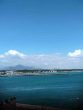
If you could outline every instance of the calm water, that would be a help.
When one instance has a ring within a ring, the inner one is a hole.
[[[17,102],[32,104],[43,105],[49,106],[53,106],[67,108],[75,109],[81,106],[82,109],[83,95],[83,72],[74,73],[74,72],[72,73],[65,74],[59,75],[61,74],[57,75],[39,76],[18,76],[4,77],[0,77],[0,100],[4,100],[5,98],[9,98],[11,96],[16,96],[17,100]]]

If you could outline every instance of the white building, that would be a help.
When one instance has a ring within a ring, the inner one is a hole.
[[[10,75],[8,76],[13,75],[14,72],[12,71],[6,71],[6,75]]]

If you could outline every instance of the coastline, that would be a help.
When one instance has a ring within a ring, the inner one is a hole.
[[[0,77],[12,77],[12,76],[47,76],[47,75],[54,75],[55,76],[55,75],[69,75],[70,73],[74,73],[75,72],[75,73],[83,72],[83,71],[70,71],[70,72],[69,71],[65,71],[65,72],[45,72],[45,73],[43,72],[43,73],[34,72],[34,73],[22,73],[21,74],[17,72],[16,72],[15,73],[11,75],[11,74],[4,74],[4,75],[0,75]],[[69,73],[69,74],[68,73]]]
[[[33,105],[27,104],[17,103],[12,105],[10,104],[4,104],[2,107],[0,104],[0,109],[7,110],[5,109],[10,110],[12,109],[13,110],[13,109],[18,110],[66,110],[68,109],[64,109],[53,107],[43,106],[37,105]]]
[[[24,104],[16,103],[16,108],[20,110],[20,109],[25,110],[29,110],[27,109],[32,110],[59,110],[61,109],[57,109],[52,107],[49,107],[45,106],[47,107],[43,106],[36,105]]]
[[[52,107],[42,106],[36,105],[24,104],[16,103],[16,106],[17,110],[68,110],[66,109],[56,108]]]
[[[0,77],[7,76],[37,76],[50,75],[61,75],[73,73],[75,72],[76,73],[83,72],[83,69],[39,69],[41,70],[37,69],[39,70],[0,70]]]

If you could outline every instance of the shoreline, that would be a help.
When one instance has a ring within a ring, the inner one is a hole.
[[[83,72],[83,69],[58,69],[54,70],[46,69],[48,70],[41,69],[43,70],[39,69],[41,70],[0,70],[0,77],[1,77],[5,76],[3,77],[10,76],[42,76],[46,75],[44,76],[49,75],[62,75],[74,73],[78,73]]]
[[[20,109],[25,110],[29,110],[27,109],[32,110],[67,110],[65,109],[57,108],[53,107],[43,106],[36,105],[24,104],[16,103],[16,107],[20,110]]]
[[[5,105],[4,103],[3,107],[1,106],[0,105],[0,109],[7,110],[5,109],[9,110],[13,109],[18,110],[66,110],[68,109],[64,109],[55,107],[51,107],[38,105],[32,105],[28,104],[16,103],[16,105],[7,104]]]
[[[50,76],[63,75],[70,75],[67,73],[74,73],[75,72],[76,73],[83,72],[83,71],[75,71],[71,72],[56,72],[44,73],[40,74],[42,73],[25,73],[19,74],[19,73],[11,75],[7,74],[3,75],[0,75],[0,77],[7,77],[20,76]]]

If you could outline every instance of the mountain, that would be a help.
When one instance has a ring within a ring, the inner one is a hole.
[[[26,70],[24,69],[28,70],[32,70],[36,68],[32,67],[21,65],[16,65],[14,66],[8,66],[1,69],[4,70]]]

